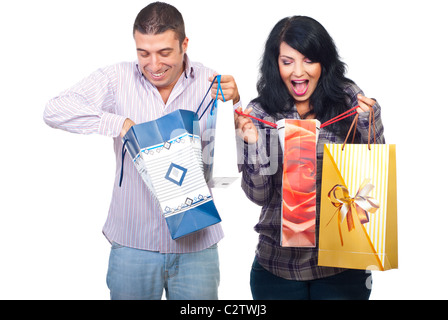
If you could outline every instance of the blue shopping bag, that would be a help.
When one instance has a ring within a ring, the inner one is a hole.
[[[128,151],[137,170],[147,186],[156,197],[169,229],[172,238],[177,239],[220,222],[221,218],[215,206],[212,195],[205,179],[205,171],[211,168],[204,168],[202,157],[202,146],[199,125],[199,121],[209,108],[212,116],[216,113],[217,99],[211,100],[201,115],[198,114],[214,82],[218,81],[218,90],[222,90],[220,86],[220,76],[217,75],[196,112],[180,109],[153,121],[133,126],[123,138],[123,149],[122,160]],[[123,178],[123,167],[121,168],[120,186]]]

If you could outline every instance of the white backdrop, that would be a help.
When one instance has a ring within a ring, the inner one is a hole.
[[[115,166],[111,139],[100,136],[82,136],[51,129],[44,124],[42,118],[45,102],[98,68],[117,62],[135,60],[132,25],[136,15],[149,1],[88,0],[66,1],[18,1],[0,3],[0,95],[2,120],[0,228],[0,299],[108,299],[109,295],[105,280],[110,246],[101,233],[110,201]],[[399,270],[374,273],[372,299],[446,299],[448,282],[443,271],[448,262],[446,229],[448,222],[444,185],[448,178],[444,157],[443,121],[447,118],[447,103],[445,99],[448,49],[445,34],[448,24],[441,1],[383,1],[313,0],[240,1],[179,0],[170,2],[183,13],[190,41],[188,53],[192,60],[199,61],[223,74],[234,74],[245,106],[255,95],[259,61],[267,35],[278,20],[289,15],[308,15],[320,21],[333,37],[342,58],[349,66],[348,76],[357,82],[367,96],[377,98],[382,107],[386,141],[397,144],[398,170],[399,243]],[[261,209],[246,199],[237,182],[229,189],[215,191],[216,202],[221,214],[226,237],[220,244],[221,280],[220,299],[250,299],[249,274],[257,237],[253,229]]]

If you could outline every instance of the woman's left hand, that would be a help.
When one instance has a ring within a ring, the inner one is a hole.
[[[359,108],[357,109],[358,113],[367,112],[369,112],[370,108],[376,103],[376,101],[370,98],[368,98],[360,94],[358,94],[357,99],[358,97]]]

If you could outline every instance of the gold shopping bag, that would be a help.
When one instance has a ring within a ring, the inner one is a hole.
[[[322,178],[318,264],[322,266],[337,267],[354,269],[385,270],[398,268],[397,221],[396,146],[384,144],[326,144],[324,148]]]

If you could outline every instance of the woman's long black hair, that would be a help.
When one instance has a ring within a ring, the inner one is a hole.
[[[280,76],[278,61],[280,50],[280,45],[283,41],[314,62],[320,62],[322,69],[321,75],[316,89],[310,99],[310,105],[311,111],[319,121],[324,122],[346,111],[350,108],[347,95],[344,90],[352,81],[345,77],[346,66],[340,59],[334,41],[322,25],[314,19],[304,16],[295,16],[283,19],[276,24],[266,41],[265,50],[262,60],[257,88],[259,96],[255,99],[267,113],[275,118],[290,111],[295,107],[294,99],[290,94]],[[326,128],[341,136],[346,136],[352,119],[348,118]]]

